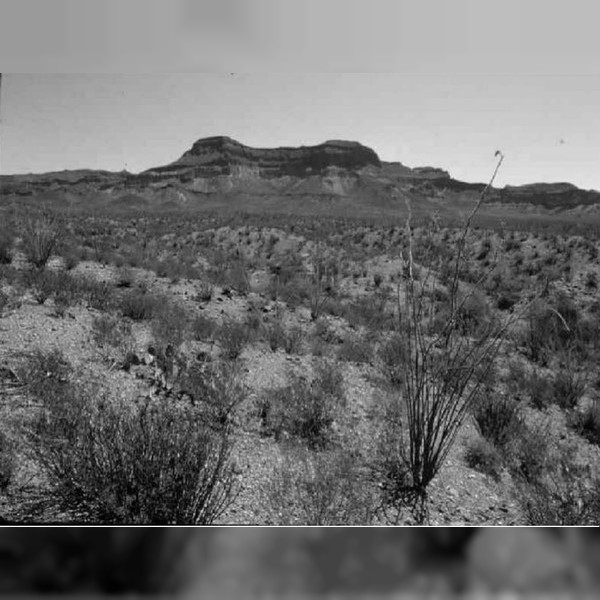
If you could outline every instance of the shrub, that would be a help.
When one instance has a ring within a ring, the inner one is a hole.
[[[204,315],[196,315],[191,322],[191,334],[193,339],[197,341],[204,341],[208,339],[211,339],[218,327],[218,324]]]
[[[500,450],[502,450],[518,436],[522,429],[522,422],[521,409],[518,403],[510,398],[497,396],[488,390],[478,395],[472,406],[474,421],[481,436]]]
[[[588,271],[585,277],[585,286],[590,290],[596,290],[598,287],[598,277],[595,271]]]
[[[359,363],[369,363],[372,358],[372,347],[367,341],[360,337],[355,336],[345,338],[337,353],[338,360]]]
[[[114,348],[121,348],[127,340],[131,339],[132,333],[131,326],[128,322],[111,315],[101,315],[94,318],[92,322],[92,335],[96,343],[101,347],[108,346]]]
[[[235,412],[245,397],[246,391],[240,379],[240,375],[236,367],[230,363],[219,362],[201,365],[196,364],[184,370],[176,381],[177,388],[183,393],[188,395],[192,404],[202,415],[204,424],[219,431],[230,426],[233,421]]]
[[[12,249],[14,242],[14,234],[4,227],[0,229],[0,264],[4,264],[6,265],[12,263]]]
[[[276,525],[338,526],[345,525],[367,525],[372,523],[375,510],[375,499],[355,457],[345,450],[318,454],[302,448],[290,448],[280,463],[275,466],[268,487],[268,500],[272,514],[276,515]]]
[[[264,326],[263,323],[263,319],[261,313],[256,308],[252,306],[246,316],[244,320],[244,325],[248,332],[248,336],[249,340],[254,340],[260,338]]]
[[[14,443],[10,439],[5,432],[0,430],[0,492],[4,493],[11,484],[13,480],[17,465],[17,458]]]
[[[578,373],[573,369],[562,369],[555,374],[553,385],[554,391],[554,401],[561,409],[572,409],[577,407],[579,400],[584,396],[586,385],[584,375]]]
[[[161,305],[157,307],[153,314],[151,326],[154,338],[157,343],[165,346],[169,344],[176,348],[181,345],[185,338],[188,330],[189,322],[190,317],[184,307],[174,302],[169,302],[165,300]]]
[[[0,317],[2,317],[4,309],[8,306],[9,302],[9,296],[4,292],[0,289]]]
[[[111,310],[116,304],[116,299],[112,289],[108,283],[99,281],[89,278],[80,278],[77,280],[79,292],[87,302],[90,308],[97,310],[104,311]]]
[[[29,287],[35,300],[38,304],[43,305],[47,299],[51,297],[53,293],[60,289],[58,279],[56,273],[44,271],[28,271],[24,274],[23,278],[25,285]]]
[[[576,462],[574,449],[568,446],[557,449],[545,470],[532,479],[521,478],[517,483],[518,497],[528,525],[563,526],[597,525],[600,515],[600,481],[596,476],[592,476],[590,467]]]
[[[119,288],[131,288],[135,280],[133,271],[129,268],[125,267],[122,267],[118,269],[116,280],[116,286]]]
[[[130,318],[135,321],[149,320],[158,314],[164,300],[144,290],[138,289],[127,291],[121,298],[119,304],[119,308],[123,316]]]
[[[330,260],[326,260],[322,253],[321,249],[318,245],[311,258],[312,266],[312,272],[309,282],[309,303],[311,318],[316,321],[322,313],[328,301],[336,292],[336,287],[337,265]]]
[[[219,330],[219,340],[224,357],[230,360],[235,360],[240,356],[249,339],[248,332],[243,323],[235,321],[231,321],[222,325]]]
[[[539,368],[535,367],[529,372],[526,362],[515,360],[509,362],[509,369],[505,381],[509,395],[516,400],[529,403],[535,408],[539,410],[543,410],[552,404],[554,397],[553,380],[552,376],[543,374]]]
[[[267,338],[270,349],[274,352],[282,347],[287,354],[295,354],[299,352],[304,338],[304,333],[299,327],[295,326],[286,330],[279,319],[267,327]]]
[[[67,271],[71,271],[80,263],[80,258],[74,249],[69,251],[64,251],[62,256],[63,258],[64,266]]]
[[[240,261],[235,261],[226,272],[226,280],[229,286],[236,290],[240,295],[245,296],[250,290],[250,286],[248,274],[245,265]]]
[[[18,368],[19,377],[27,386],[28,391],[35,397],[44,395],[49,403],[53,402],[56,397],[60,397],[65,391],[72,374],[72,367],[60,350],[56,349],[46,352],[37,350],[28,356],[24,364]]]
[[[259,400],[258,411],[261,422],[263,434],[274,435],[276,440],[280,440],[284,436],[292,436],[307,443],[310,448],[321,448],[326,446],[329,441],[328,436],[340,402],[333,394],[325,392],[321,387],[318,379],[311,383],[305,377],[293,376],[290,384],[286,387],[266,391],[263,397]]]
[[[280,320],[276,320],[276,321],[266,327],[266,335],[269,346],[272,352],[276,352],[278,349],[283,347],[285,343],[285,337],[286,333],[284,328]]]
[[[74,298],[72,294],[67,290],[60,290],[55,293],[54,298],[54,315],[61,318],[65,316],[67,310],[73,303]]]
[[[200,282],[197,287],[198,291],[197,290],[196,300],[200,302],[204,302],[204,303],[208,302],[212,299],[213,293],[213,286],[208,282]]]
[[[27,260],[36,268],[42,271],[58,245],[61,235],[61,230],[57,219],[48,214],[44,214],[37,217],[30,217],[24,220],[21,227],[22,247]]]
[[[533,484],[543,476],[547,469],[551,459],[550,443],[552,439],[545,428],[527,426],[523,425],[520,436],[516,437],[512,447],[505,447],[505,460],[515,480]]]
[[[283,345],[284,350],[288,355],[300,353],[302,346],[304,338],[304,333],[302,329],[298,326],[293,326],[286,331],[284,336]]]
[[[369,329],[376,330],[384,330],[390,328],[393,320],[392,316],[387,308],[387,297],[379,290],[377,293],[357,298],[353,300],[345,306],[344,316],[350,325],[354,327],[364,326]]]
[[[338,406],[345,406],[346,400],[343,375],[339,365],[336,362],[324,360],[313,363],[314,377],[312,385],[318,389],[320,393],[324,394],[334,399]]]
[[[508,291],[502,291],[497,300],[496,305],[498,309],[503,311],[510,310],[519,300],[519,296],[516,292]]]
[[[596,400],[587,405],[581,412],[575,411],[569,415],[568,421],[570,426],[580,435],[586,439],[591,443],[600,446],[600,403]]]
[[[502,467],[502,457],[500,453],[493,443],[483,437],[479,437],[474,440],[470,441],[467,446],[465,452],[465,461],[468,467],[472,468],[490,476],[495,480],[499,480]]]
[[[460,313],[465,303],[459,301],[459,276],[469,264],[465,255],[465,245],[472,221],[485,199],[487,191],[492,184],[504,156],[498,151],[500,158],[489,184],[481,192],[479,198],[467,218],[452,254],[454,263],[448,278],[448,317],[442,327],[430,335],[430,316],[436,308],[435,302],[423,293],[432,270],[422,273],[423,286],[416,281],[413,253],[410,198],[406,198],[408,213],[406,228],[408,247],[406,266],[407,278],[403,295],[398,294],[398,331],[402,331],[406,346],[400,394],[395,394],[395,402],[404,408],[405,420],[403,427],[391,427],[392,435],[388,442],[388,455],[380,463],[379,474],[383,491],[382,510],[397,519],[403,510],[409,508],[418,524],[426,521],[428,513],[428,489],[451,449],[477,395],[485,382],[487,371],[493,363],[499,349],[503,333],[510,322],[491,322],[492,327],[485,327],[476,339],[463,335],[464,315]]]
[[[490,326],[491,312],[486,299],[480,291],[475,291],[458,300],[458,308],[457,315],[459,322],[459,326],[463,334],[474,336],[481,335]]]
[[[395,386],[399,386],[403,383],[405,375],[405,367],[408,351],[405,339],[398,333],[394,333],[379,349],[378,354],[383,364],[384,369],[389,379],[390,383]]]
[[[528,327],[526,341],[531,359],[545,365],[551,357],[558,352],[567,352],[577,349],[578,345],[587,341],[582,338],[581,321],[578,310],[574,303],[563,294],[559,294],[550,304],[539,302],[532,304],[528,316]]]
[[[94,521],[108,524],[185,525],[211,524],[235,498],[235,481],[230,460],[231,444],[228,429],[216,434],[205,426],[197,410],[171,400],[147,401],[136,407],[125,406],[106,398],[90,398],[88,390],[74,389],[67,400],[50,406],[42,395],[45,411],[33,424],[27,436],[29,447],[50,482],[50,495],[63,510],[74,510]]]

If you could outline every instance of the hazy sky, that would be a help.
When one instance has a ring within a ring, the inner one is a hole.
[[[307,145],[335,138],[357,140],[375,149],[383,160],[398,160],[409,166],[432,165],[447,169],[454,177],[469,181],[486,181],[493,169],[496,148],[507,156],[497,181],[498,185],[543,181],[570,181],[584,188],[600,188],[600,10],[593,1],[483,0],[201,0],[52,0],[2,0],[0,7],[0,65],[4,72],[2,90],[1,173],[29,172],[81,168],[137,171],[176,160],[197,138],[224,134],[252,146]],[[114,75],[118,72],[147,73],[135,75]]]

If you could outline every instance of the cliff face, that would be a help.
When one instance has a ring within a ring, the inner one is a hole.
[[[357,170],[369,165],[380,166],[380,160],[375,152],[357,142],[339,141],[328,141],[317,146],[295,147],[283,147],[271,149],[259,149],[246,146],[230,138],[219,136],[199,140],[176,161],[168,165],[145,171],[142,175],[202,178],[229,175],[267,178],[294,177],[304,177],[323,174],[330,168],[335,167],[347,170]]]
[[[569,183],[537,183],[518,186],[507,186],[500,191],[500,201],[505,203],[537,205],[550,210],[573,208],[580,206],[588,206],[600,203],[600,193],[592,190],[583,190]]]
[[[431,201],[450,209],[465,200],[472,200],[486,185],[482,183],[469,183],[453,179],[447,171],[429,166],[410,168],[399,162],[383,162],[373,150],[357,142],[332,140],[313,146],[266,148],[252,148],[224,135],[197,140],[177,161],[138,173],[84,170],[37,174],[0,176],[0,204],[20,199],[35,202],[43,200],[68,206],[105,205],[116,208],[191,206],[204,198],[237,199],[242,209],[246,201],[271,210],[285,206],[289,210],[301,205],[319,213],[319,202],[341,202],[349,213],[365,214],[382,209],[393,210],[399,199],[408,198],[422,206]],[[559,211],[600,206],[600,192],[582,190],[570,184],[538,184],[489,190],[488,203],[504,204],[507,208],[536,207],[546,210]]]

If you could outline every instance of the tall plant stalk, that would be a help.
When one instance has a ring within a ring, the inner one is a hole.
[[[466,335],[460,328],[460,312],[474,291],[459,299],[459,272],[464,259],[463,248],[473,220],[483,203],[503,160],[503,155],[497,152],[499,159],[492,177],[465,222],[457,247],[452,279],[448,289],[448,313],[446,323],[436,330],[433,326],[436,309],[434,297],[427,288],[435,285],[430,269],[419,283],[415,279],[410,203],[407,199],[408,215],[406,221],[408,244],[406,263],[407,271],[404,294],[398,289],[397,301],[399,330],[405,338],[406,348],[401,392],[395,399],[398,405],[395,414],[402,417],[388,423],[392,428],[388,458],[384,462],[384,508],[393,508],[397,519],[403,507],[409,506],[417,522],[422,523],[428,518],[428,489],[448,455],[497,354],[510,319],[501,324],[492,322],[475,338]]]

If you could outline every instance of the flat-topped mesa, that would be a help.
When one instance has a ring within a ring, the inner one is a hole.
[[[166,166],[148,170],[145,174],[160,175],[186,175],[199,178],[233,174],[238,171],[252,171],[261,177],[270,178],[287,176],[302,177],[324,173],[330,166],[354,171],[370,165],[379,167],[381,163],[376,153],[371,149],[357,142],[337,140],[331,140],[315,146],[284,147],[265,149],[246,146],[228,137],[218,136],[201,139],[194,143],[191,149],[183,154],[178,160]]]
[[[588,206],[600,203],[600,193],[594,190],[583,190],[570,183],[562,182],[555,183],[535,183],[516,186],[507,185],[499,191],[500,198],[504,202],[516,204],[529,204],[542,206],[548,209],[570,209],[580,206]]]

